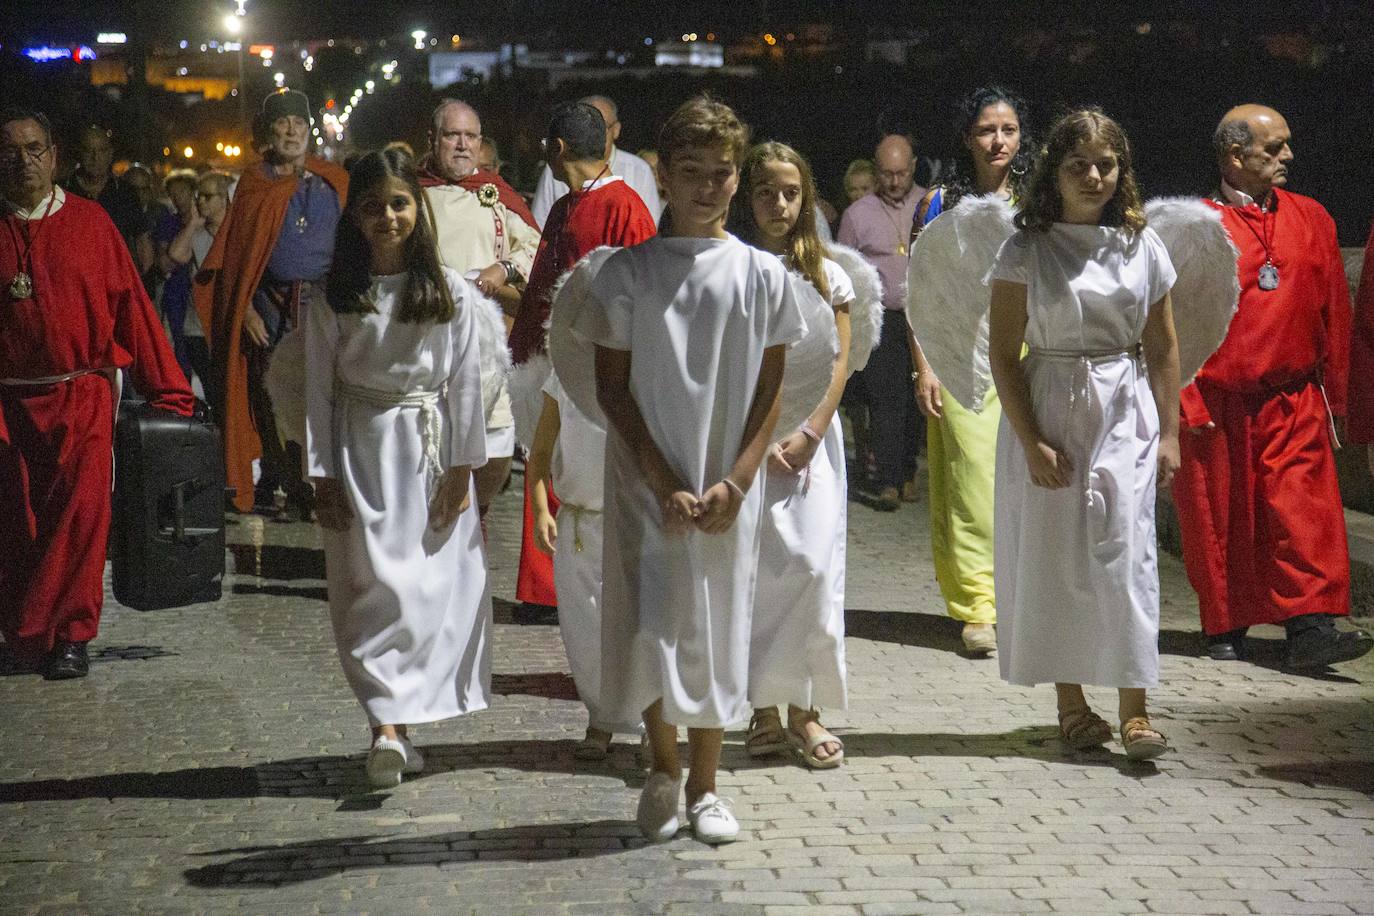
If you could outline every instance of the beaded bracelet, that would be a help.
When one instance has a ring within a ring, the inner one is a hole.
[[[805,437],[815,443],[821,443],[822,437],[810,426],[809,421],[804,421],[798,429]]]

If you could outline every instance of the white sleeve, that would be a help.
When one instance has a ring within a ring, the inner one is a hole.
[[[518,215],[506,209],[505,221],[510,235],[509,248],[509,258],[524,279],[528,282],[541,238],[541,233],[529,225]],[[544,220],[539,219],[541,226]]]
[[[1029,277],[1028,260],[1030,239],[1028,233],[1023,230],[1015,233],[1002,244],[997,253],[985,279],[989,283],[993,280],[1001,280],[1029,286]]]
[[[648,163],[636,156],[634,160],[637,164],[631,186],[637,193],[656,222],[660,217],[663,209],[658,191],[657,182],[652,168]]]
[[[336,476],[335,458],[337,453],[333,432],[335,362],[339,336],[338,317],[326,300],[321,298],[311,302],[303,317],[305,357],[305,455],[307,475],[312,477],[331,478]]]
[[[531,209],[537,223],[541,228],[545,225],[549,212],[559,196],[556,186],[556,180],[553,175],[550,167],[546,165],[543,170],[538,181],[534,197],[531,205]]]
[[[1146,227],[1141,234],[1149,258],[1148,273],[1149,288],[1147,304],[1152,305],[1160,300],[1170,291],[1177,279],[1177,274],[1168,251],[1163,242],[1152,228]]]
[[[855,288],[847,272],[836,262],[827,258],[823,262],[823,266],[830,293],[830,303],[832,307],[838,307],[852,303],[856,298]]]
[[[762,286],[768,298],[767,306],[769,317],[765,347],[780,345],[793,345],[805,338],[807,331],[806,323],[785,269],[774,257],[773,264],[765,266]]]
[[[455,272],[445,270],[455,305],[455,315],[450,324],[452,356],[447,389],[446,404],[449,433],[448,467],[466,466],[478,467],[487,463],[486,430],[482,392],[480,347],[475,303],[468,283]]]

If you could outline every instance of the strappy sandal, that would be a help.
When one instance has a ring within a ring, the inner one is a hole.
[[[1148,717],[1132,717],[1121,724],[1121,741],[1127,757],[1133,760],[1149,760],[1159,756],[1168,750],[1168,741],[1164,734],[1152,726]]]
[[[807,766],[813,769],[827,769],[839,767],[844,758],[844,746],[842,741],[823,727],[820,733],[809,738],[803,733],[795,731],[790,722],[786,734],[789,745],[798,750]],[[827,743],[837,744],[840,748],[832,755],[824,758],[818,757],[815,753],[816,749]],[[802,721],[803,724],[810,722],[820,725],[818,711],[810,710]]]
[[[574,748],[573,754],[575,759],[583,761],[601,761],[607,757],[611,741],[614,736],[610,733],[588,728],[585,736]],[[604,738],[596,736],[604,734]]]
[[[751,718],[746,735],[745,748],[751,758],[758,758],[783,753],[789,746],[782,725],[781,720],[776,709],[757,710]]]
[[[1059,711],[1059,737],[1073,750],[1082,751],[1100,747],[1112,739],[1112,731],[1108,722],[1100,717],[1090,707],[1084,706],[1079,708]]]

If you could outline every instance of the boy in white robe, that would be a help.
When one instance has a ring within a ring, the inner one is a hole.
[[[587,305],[571,321],[574,335],[595,347],[596,399],[607,418],[601,696],[622,716],[644,715],[654,762],[639,803],[637,823],[649,839],[666,840],[677,834],[682,774],[676,726],[687,725],[691,768],[685,785],[689,821],[697,838],[710,844],[735,840],[739,830],[729,802],[714,794],[723,728],[748,718],[748,654],[762,502],[757,476],[776,422],[785,349],[806,331],[781,261],[726,234],[723,228],[748,142],[748,132],[728,107],[702,98],[682,105],[660,134],[661,165],[672,217],[664,235],[610,256],[592,283]],[[570,377],[554,352],[554,364],[566,386]]]

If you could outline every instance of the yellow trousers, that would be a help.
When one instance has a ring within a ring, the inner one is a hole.
[[[927,420],[927,433],[932,549],[937,578],[950,617],[968,623],[995,623],[993,529],[994,477],[997,435],[1002,410],[994,389],[989,391],[981,414],[964,409],[942,386],[942,418]]]

